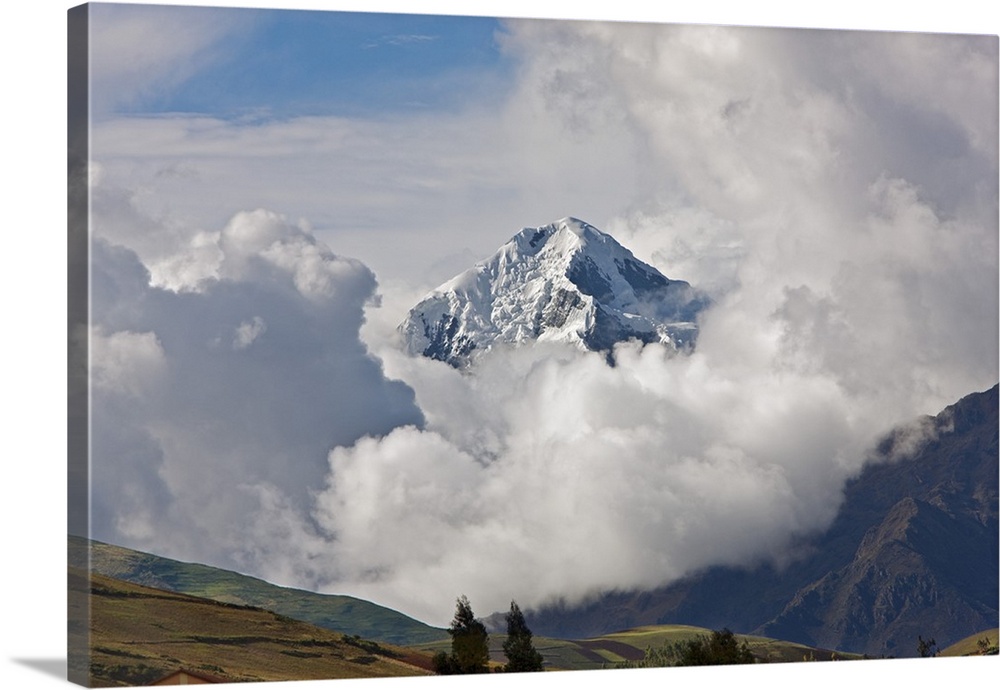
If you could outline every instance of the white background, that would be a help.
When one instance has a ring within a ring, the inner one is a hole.
[[[0,656],[0,687],[14,690],[65,686],[65,525],[66,521],[65,342],[66,307],[65,174],[66,11],[76,3],[51,0],[6,5],[2,25],[3,152],[2,205],[8,216],[2,227],[2,328],[4,469],[2,495],[3,525],[2,606],[3,644]],[[466,14],[901,30],[997,34],[996,12],[978,0],[925,3],[856,1],[815,4],[758,0],[752,3],[712,0],[654,6],[644,0],[617,0],[613,3],[501,0],[456,1],[314,0],[255,2],[165,1],[161,3],[289,8],[402,11]],[[476,680],[481,687],[599,687],[626,683],[631,687],[739,684],[743,686],[842,688],[849,684],[904,683],[909,687],[973,686],[1000,671],[1000,657],[985,659],[848,663],[743,669],[677,669],[657,671],[566,673]],[[468,678],[362,681],[324,681],[268,684],[268,688],[467,688]]]

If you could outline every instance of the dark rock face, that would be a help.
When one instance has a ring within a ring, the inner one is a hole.
[[[538,332],[548,328],[560,328],[564,326],[572,312],[582,307],[583,303],[578,293],[560,289],[555,291],[550,302],[543,309]]]
[[[961,630],[953,632],[946,630],[962,621],[992,620],[995,626],[996,604],[996,572],[992,572],[992,600],[989,592],[991,575],[988,569],[979,569],[976,554],[983,547],[982,525],[971,524],[967,518],[952,516],[932,504],[906,497],[892,507],[883,522],[867,532],[851,563],[802,588],[776,618],[760,628],[766,634],[780,637],[794,634],[795,639],[819,646],[850,650],[857,649],[876,656],[914,656],[918,636],[955,640],[965,636]],[[968,627],[966,635],[981,630]]]
[[[837,517],[826,533],[802,545],[809,555],[780,570],[768,565],[753,569],[715,568],[651,592],[608,594],[585,608],[554,607],[530,614],[529,623],[536,634],[583,637],[644,624],[681,623],[748,632],[873,656],[917,657],[917,639],[933,637],[941,647],[998,624],[998,539],[998,387],[966,397],[934,418],[922,421],[937,436],[903,459],[891,460],[908,436],[901,429],[878,448],[879,457],[845,488],[845,500]]]
[[[661,275],[651,273],[642,269],[635,261],[615,261],[620,273],[638,294],[647,293],[667,287],[673,282]]]
[[[425,324],[425,333],[428,343],[422,353],[426,357],[442,361],[458,360],[467,356],[476,346],[472,340],[458,334],[459,322],[457,318],[449,314],[445,314],[435,324]]]
[[[575,258],[571,263],[565,276],[577,287],[581,293],[594,297],[599,302],[609,300],[613,295],[612,284],[608,278],[600,269],[592,258],[588,256],[581,256]]]
[[[916,637],[933,637],[942,645],[998,624],[998,505],[997,386],[986,393],[969,396],[948,409],[932,421],[938,437],[911,458],[870,467],[845,490],[846,502],[827,539],[840,532],[854,536],[867,525],[850,559],[824,576],[801,587],[779,614],[759,629],[766,634],[792,634],[803,641],[881,656],[916,656]],[[897,439],[889,439],[880,450],[890,453]]]
[[[583,341],[589,350],[608,353],[609,362],[614,362],[609,353],[616,343],[627,339],[634,339],[646,344],[658,341],[658,334],[654,331],[624,331],[620,322],[616,316],[598,304],[594,311],[594,318],[592,328],[583,334]]]

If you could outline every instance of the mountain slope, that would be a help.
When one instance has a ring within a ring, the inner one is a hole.
[[[225,682],[425,675],[430,673],[430,657],[407,650],[366,642],[256,608],[226,604],[129,583],[99,575],[89,577],[91,651],[89,681],[95,687],[147,684],[181,669]],[[69,568],[70,585],[85,589],[86,571]]]
[[[70,536],[70,566],[86,568],[89,547],[90,568],[96,573],[129,582],[232,604],[256,606],[325,628],[378,641],[405,645],[429,642],[447,637],[447,631],[426,625],[398,612],[361,599],[342,595],[322,594],[278,586],[253,577],[204,565],[182,562],[78,537]]]
[[[806,642],[897,656],[913,656],[916,636],[934,637],[944,645],[998,623],[997,386],[988,392],[965,398],[928,422],[938,436],[910,459],[871,466],[847,488],[845,506],[831,531],[857,534],[864,524],[869,524],[848,562],[800,588],[779,615],[762,627],[766,634],[789,635]],[[886,456],[904,439],[890,437],[880,450]]]
[[[413,308],[398,329],[409,353],[444,361],[458,368],[469,363],[475,354],[498,344],[520,344],[532,341],[570,342],[584,349],[609,352],[615,343],[631,339],[667,344],[681,351],[692,346],[697,333],[696,316],[707,300],[684,281],[671,280],[638,259],[609,235],[578,219],[568,218],[537,228],[524,228],[490,257],[437,288]]]
[[[638,625],[677,622],[717,629],[723,627],[819,646],[875,656],[915,656],[917,636],[934,637],[942,647],[973,633],[998,625],[998,504],[997,387],[988,391],[967,396],[932,419],[924,419],[918,426],[937,435],[909,457],[891,461],[912,435],[901,429],[878,448],[879,457],[845,487],[845,500],[834,522],[825,533],[799,546],[806,556],[779,570],[769,564],[752,569],[714,568],[652,592],[612,592],[586,606],[574,608],[555,606],[526,614],[536,634],[578,638]]]
[[[929,503],[906,497],[890,509],[884,520],[866,535],[851,562],[799,590],[781,613],[762,628],[770,634],[794,635],[796,639],[818,644],[834,644],[849,648],[869,649],[891,655],[912,655],[914,642],[920,636],[944,637],[939,632],[944,617],[947,623],[974,620],[990,620],[991,607],[985,592],[989,574],[987,570],[966,569],[970,564],[969,555],[983,546],[976,527],[963,518],[956,519]],[[955,632],[944,639],[953,640]]]

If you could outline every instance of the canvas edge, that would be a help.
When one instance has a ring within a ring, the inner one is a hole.
[[[89,157],[89,5],[83,4],[67,10],[67,352],[67,536],[90,537],[89,402],[89,190],[88,179]],[[86,559],[87,566],[83,572],[70,570],[67,575],[67,680],[88,687],[90,683],[90,573],[88,552]],[[67,539],[67,549],[72,549],[72,541]]]

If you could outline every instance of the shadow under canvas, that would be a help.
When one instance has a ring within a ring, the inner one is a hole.
[[[13,658],[12,661],[23,666],[33,669],[43,674],[65,680],[67,676],[67,659],[63,657],[61,658]]]

